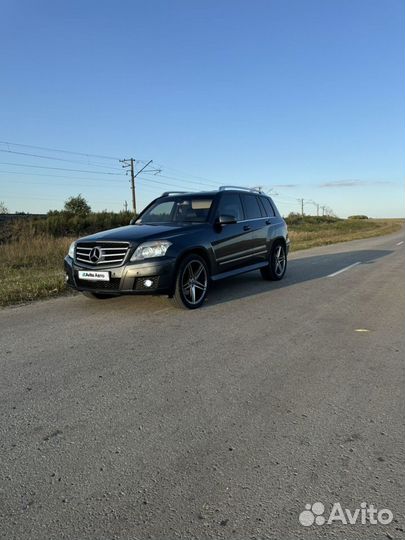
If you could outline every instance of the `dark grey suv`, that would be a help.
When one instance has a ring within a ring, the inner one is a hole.
[[[166,192],[149,204],[142,213],[127,226],[101,232],[80,239],[72,244],[65,259],[66,280],[68,285],[82,292],[91,298],[104,299],[124,294],[167,294],[177,306],[192,309],[200,307],[206,298],[210,283],[245,272],[260,270],[264,280],[281,280],[286,272],[289,243],[287,226],[270,197],[257,190],[231,186],[222,186],[219,190],[195,193]]]

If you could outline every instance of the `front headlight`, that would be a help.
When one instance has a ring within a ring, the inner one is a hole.
[[[74,258],[75,242],[72,242],[69,248],[68,252],[68,256],[72,258],[72,259]]]
[[[139,245],[132,256],[130,261],[134,262],[150,258],[159,257],[165,256],[167,250],[172,243],[168,241],[149,241],[151,242],[146,242]]]

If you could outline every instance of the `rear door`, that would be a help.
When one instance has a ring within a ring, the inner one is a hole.
[[[286,226],[284,220],[280,215],[273,201],[269,197],[262,195],[260,198],[260,202],[262,203],[266,213],[268,226],[267,229],[267,243],[268,251],[270,252],[273,240],[280,237],[285,238],[287,233]]]
[[[269,256],[271,249],[272,241],[274,238],[274,236],[277,232],[277,225],[282,219],[276,215],[272,201],[268,197],[261,195],[259,199],[266,216],[266,242],[268,254]]]
[[[259,200],[259,195],[251,193],[243,193],[241,196],[244,209],[246,226],[248,226],[251,233],[250,252],[250,256],[248,262],[246,263],[251,264],[264,261],[267,257],[267,236],[268,220],[263,207]]]
[[[226,225],[221,227],[215,225],[215,231],[212,245],[217,267],[217,272],[220,273],[240,267],[245,263],[244,255],[249,248],[251,240],[251,230],[246,223],[242,204],[239,193],[229,192],[224,192],[221,196],[216,210],[215,219],[220,215],[234,216],[238,223]]]

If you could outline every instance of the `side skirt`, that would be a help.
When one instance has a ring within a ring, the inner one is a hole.
[[[257,263],[247,266],[220,273],[215,275],[212,275],[211,278],[212,281],[218,281],[226,278],[253,271],[268,266],[269,263],[266,261]]]

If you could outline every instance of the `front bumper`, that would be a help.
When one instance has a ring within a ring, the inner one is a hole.
[[[96,268],[92,267],[79,265],[67,256],[64,261],[64,266],[66,274],[66,282],[68,286],[80,291],[89,291],[97,293],[122,294],[170,294],[174,282],[175,258],[165,258],[160,260],[156,259],[144,262],[131,264],[127,264],[117,267],[100,266]],[[79,270],[95,270],[105,272],[109,272],[110,277],[110,281],[91,281],[79,279],[78,274]],[[153,282],[149,288],[145,284],[146,278]]]

